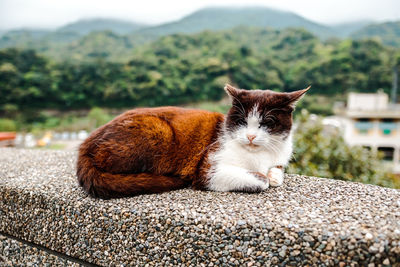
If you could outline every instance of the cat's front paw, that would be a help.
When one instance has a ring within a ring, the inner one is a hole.
[[[210,177],[208,185],[208,189],[215,191],[221,191],[226,192],[231,191],[240,192],[257,193],[262,191],[268,188],[269,186],[268,178],[264,174],[260,173],[252,173],[248,170],[239,167],[228,165],[219,165],[214,171]]]
[[[265,175],[259,172],[250,172],[250,174],[251,174],[257,178],[258,179],[266,183],[268,183],[268,177]]]
[[[284,176],[283,170],[280,168],[273,167],[275,168],[271,168],[268,173],[267,176],[269,180],[269,184],[274,187],[280,186],[283,184]]]
[[[253,193],[259,193],[265,190],[269,187],[269,181],[266,175],[263,174],[258,172],[249,172],[249,174],[258,179],[251,183],[248,183],[232,191],[238,192]]]
[[[250,172],[251,176],[252,175],[259,180],[259,181],[255,187],[254,185],[248,188],[247,188],[246,192],[252,192],[257,193],[265,190],[269,188],[269,180],[266,175],[263,174],[259,172]]]

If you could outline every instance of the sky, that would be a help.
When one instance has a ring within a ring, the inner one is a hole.
[[[332,24],[360,20],[371,20],[379,22],[394,20],[400,20],[400,0],[246,0],[138,0],[53,0],[0,0],[0,29],[5,30],[20,28],[44,28],[53,29],[80,19],[91,18],[114,18],[151,24],[159,24],[179,19],[201,8],[213,6],[264,6],[293,12],[313,21],[326,24]]]

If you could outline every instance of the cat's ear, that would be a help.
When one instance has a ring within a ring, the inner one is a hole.
[[[231,84],[226,84],[224,88],[225,92],[233,99],[237,99],[238,98],[240,93],[243,90],[233,87],[235,86],[229,85]]]
[[[312,86],[308,86],[307,88],[300,90],[295,91],[288,93],[289,97],[289,100],[288,105],[293,108],[295,108],[296,103],[301,99],[304,95],[311,87]]]

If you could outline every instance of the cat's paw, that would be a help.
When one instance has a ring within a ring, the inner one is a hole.
[[[255,193],[260,192],[268,188],[269,186],[268,178],[261,173],[252,173],[248,170],[239,167],[228,165],[222,165],[217,167],[211,176],[207,187],[211,190],[216,191],[221,191],[226,192],[230,191]]]
[[[249,172],[249,174],[250,174],[257,179],[242,186],[232,191],[238,192],[253,193],[259,193],[265,190],[269,187],[269,182],[268,178],[264,174],[257,172]]]
[[[283,184],[284,176],[283,170],[280,168],[271,168],[268,173],[267,176],[268,177],[270,186],[275,187],[280,186]]]
[[[243,191],[245,192],[254,193],[258,193],[265,190],[269,188],[269,180],[266,175],[263,174],[259,172],[250,172],[250,174],[256,178],[258,179],[257,184],[252,185],[244,188]]]
[[[268,183],[268,177],[265,175],[259,172],[250,172],[250,174],[251,174],[257,178],[258,179],[266,183]]]

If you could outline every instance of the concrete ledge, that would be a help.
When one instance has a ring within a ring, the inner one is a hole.
[[[345,266],[353,262],[362,265],[374,264],[395,265],[400,262],[400,191],[370,185],[294,175],[288,175],[283,187],[270,189],[260,194],[201,192],[187,189],[156,195],[149,195],[104,201],[87,197],[77,185],[74,170],[76,154],[72,152],[32,150],[0,149],[0,231],[87,262],[105,266],[148,265],[196,266],[201,265],[237,265],[258,266],[270,264]]]
[[[0,234],[0,266],[46,266],[48,267],[53,266],[68,266],[77,267],[82,265],[64,258],[45,251],[35,246],[30,245]]]

